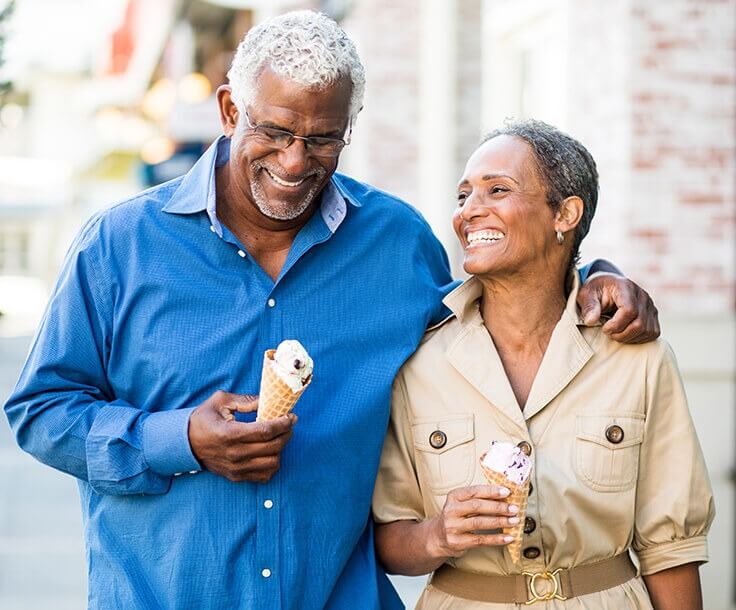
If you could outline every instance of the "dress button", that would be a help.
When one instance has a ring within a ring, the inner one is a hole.
[[[525,455],[530,456],[532,452],[532,448],[530,444],[526,441],[521,441],[521,442],[516,445],[518,446]]]
[[[524,526],[523,530],[525,534],[529,534],[533,532],[536,528],[536,523],[534,519],[530,517],[526,517],[525,519]]]
[[[275,307],[276,303],[275,299],[271,298],[269,298],[267,302],[268,307],[272,308]]]
[[[606,429],[605,434],[608,441],[614,444],[620,444],[624,438],[624,431],[620,426],[616,425],[611,425]]]
[[[264,507],[267,509],[271,509],[273,506],[273,501],[269,499],[268,499],[264,501]]]
[[[435,449],[439,449],[445,446],[447,442],[447,436],[442,430],[436,430],[430,434],[429,441],[430,445]]]
[[[242,250],[238,250],[238,254],[241,258],[245,258],[246,255],[244,251]]]
[[[264,578],[267,578],[271,576],[271,570],[267,568],[264,568],[261,573]]]
[[[535,547],[529,547],[523,550],[523,554],[525,558],[530,559],[535,559],[539,557],[541,553],[539,548]]]

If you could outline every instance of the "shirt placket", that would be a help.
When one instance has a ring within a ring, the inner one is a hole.
[[[266,609],[282,607],[281,590],[280,550],[283,546],[280,537],[280,522],[282,502],[280,490],[281,472],[279,471],[267,484],[257,484],[257,501],[256,556],[255,566],[258,573],[259,584],[258,589],[263,593],[258,595],[259,607]]]
[[[281,588],[280,550],[283,546],[280,523],[282,506],[281,481],[285,474],[279,469],[269,482],[257,484],[256,552],[255,565],[259,582],[259,588],[262,593],[258,595],[259,607],[266,609],[282,607]],[[261,339],[266,348],[276,348],[280,341],[284,339],[282,332],[283,305],[280,297],[281,293],[278,282],[266,296],[261,329]]]

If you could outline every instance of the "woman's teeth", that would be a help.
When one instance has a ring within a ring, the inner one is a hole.
[[[480,231],[468,233],[467,240],[469,245],[485,243],[494,243],[504,238],[506,235],[499,231],[487,231]]]

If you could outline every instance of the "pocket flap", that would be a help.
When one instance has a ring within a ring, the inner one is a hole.
[[[576,438],[593,442],[612,450],[617,450],[639,444],[643,441],[644,423],[644,415],[639,413],[628,413],[620,415],[577,415],[576,422]],[[619,443],[613,442],[607,437],[607,431],[613,426],[619,427],[623,433],[623,438]]]
[[[474,419],[472,414],[467,414],[437,418],[420,418],[413,421],[412,430],[415,447],[419,450],[436,454],[441,454],[474,438]],[[435,442],[433,447],[432,439],[436,432],[442,432],[445,436],[446,440],[442,446],[437,446],[437,436],[434,436]]]

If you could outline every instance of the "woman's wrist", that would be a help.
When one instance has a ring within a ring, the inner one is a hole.
[[[428,560],[435,560],[442,563],[451,557],[441,535],[441,522],[438,516],[427,520],[422,523],[422,536],[425,542],[424,547],[426,556]]]

